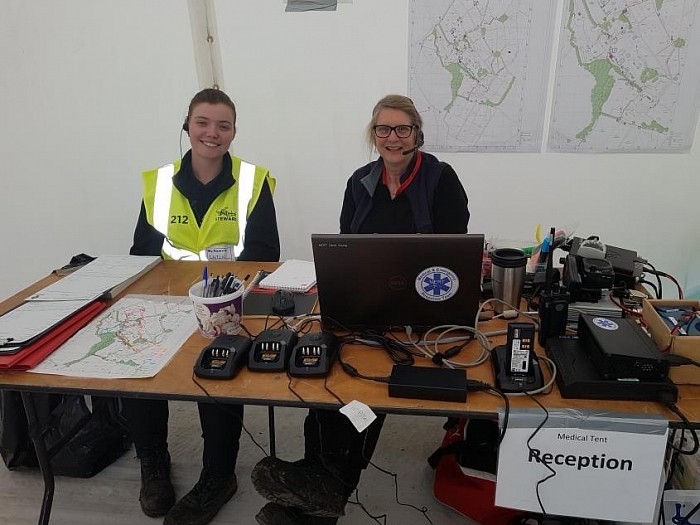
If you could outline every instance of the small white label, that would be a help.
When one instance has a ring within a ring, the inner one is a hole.
[[[228,261],[232,261],[236,260],[234,249],[234,245],[218,245],[206,248],[206,254],[207,260],[212,261],[223,260]]]
[[[370,407],[359,401],[353,400],[338,410],[347,417],[357,430],[359,432],[364,431],[376,418],[376,416]]]

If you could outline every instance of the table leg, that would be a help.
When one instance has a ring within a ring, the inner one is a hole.
[[[44,482],[44,492],[41,511],[39,519],[39,525],[48,525],[50,516],[55,485],[53,472],[48,454],[42,433],[42,425],[37,415],[35,404],[31,393],[27,392],[21,392],[22,399],[26,414],[28,425],[28,433],[34,447]]]
[[[269,405],[268,410],[268,425],[269,429],[270,451],[270,456],[275,458],[276,454],[275,426],[274,413],[274,407]]]

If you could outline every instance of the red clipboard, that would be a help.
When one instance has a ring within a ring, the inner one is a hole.
[[[33,368],[87,324],[102,311],[108,307],[107,303],[103,301],[95,301],[76,313],[29,345],[14,355],[0,356],[0,370],[27,370]]]

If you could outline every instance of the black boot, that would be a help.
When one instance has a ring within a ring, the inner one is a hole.
[[[255,466],[252,472],[251,477],[256,490],[267,499],[284,507],[293,507],[311,516],[330,517],[343,516],[346,500],[347,484],[338,473],[331,470],[319,461],[311,459],[303,459],[294,463],[284,461],[274,457],[266,457]]]
[[[192,489],[175,504],[165,517],[164,525],[204,525],[209,523],[219,511],[232,497],[237,489],[237,480],[235,474],[228,477],[208,473],[203,470],[198,481]]]
[[[147,448],[138,453],[141,466],[141,478],[140,503],[144,514],[150,517],[158,517],[163,516],[168,512],[175,502],[175,494],[170,478],[170,456],[167,450],[162,448],[155,449]]]

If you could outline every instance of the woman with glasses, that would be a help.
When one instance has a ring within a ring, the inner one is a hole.
[[[340,229],[342,233],[465,233],[470,216],[466,192],[452,167],[434,156],[419,150],[423,143],[422,119],[410,98],[400,95],[387,95],[376,104],[367,131],[367,142],[380,154],[378,159],[358,169],[348,181],[340,218]]]
[[[457,175],[451,166],[420,150],[423,143],[422,119],[410,98],[399,95],[387,95],[375,105],[367,131],[368,144],[379,153],[379,158],[356,170],[348,181],[340,218],[340,233],[385,234],[432,233],[466,233],[470,215],[466,193]],[[305,458],[292,464],[273,457],[263,459],[254,469],[252,476],[256,489],[270,501],[255,517],[260,525],[286,524],[333,525],[343,513],[346,502],[357,486],[362,471],[370,463],[385,417],[382,413],[364,432],[358,433],[348,419],[338,411],[311,409],[304,423]]]

